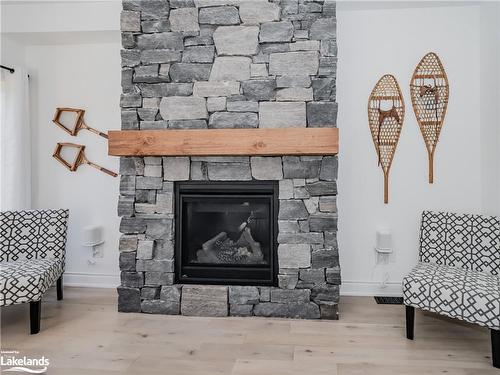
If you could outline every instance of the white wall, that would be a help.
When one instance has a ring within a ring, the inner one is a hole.
[[[481,63],[481,48],[491,48],[496,39],[481,42],[481,7],[468,5],[436,7],[412,3],[406,9],[399,4],[362,4],[338,3],[338,38],[339,44],[338,89],[340,141],[341,147],[339,158],[339,238],[344,294],[399,294],[401,279],[417,261],[419,216],[424,209],[479,213],[499,213],[491,189],[485,185],[492,180],[485,171],[493,171],[498,164],[498,153],[493,153],[491,144],[488,151],[482,152],[485,134],[494,134],[499,119],[488,113],[488,122],[481,122],[481,67],[489,72],[499,67]],[[427,183],[427,157],[423,141],[411,106],[408,85],[415,66],[423,55],[432,50],[440,56],[448,74],[451,94],[445,123],[435,157],[435,181],[433,185]],[[371,90],[379,77],[389,72],[398,79],[406,102],[406,114],[402,132],[390,175],[389,204],[383,205],[383,176],[377,160],[367,121],[367,101]],[[392,230],[394,254],[390,264],[375,268],[375,234],[378,227]],[[385,289],[378,287],[385,271],[389,272],[389,285]],[[485,166],[485,158],[496,160]],[[495,86],[495,81],[486,83]]]
[[[40,0],[24,1],[5,1],[1,4],[2,12],[1,19],[2,27],[2,32],[15,33],[27,33],[31,32],[40,33],[64,32],[91,31],[110,31],[119,30],[119,15],[122,6],[120,0],[103,0],[99,1],[85,0],[60,0],[46,1]]]
[[[5,37],[5,25],[3,19],[7,16],[4,5],[0,3],[0,18],[2,21],[0,24],[0,30],[1,34],[0,43],[0,60],[1,64],[7,66],[11,67],[18,66],[24,66],[25,60],[25,50],[24,45],[15,41],[11,38]]]
[[[116,213],[119,179],[111,177],[84,164],[75,172],[71,173],[51,156],[57,142],[70,142],[86,145],[85,152],[88,159],[112,170],[118,171],[119,159],[107,156],[107,143],[105,139],[83,130],[74,138],[51,123],[56,107],[70,107],[86,109],[85,121],[88,125],[104,131],[120,128],[120,111],[119,106],[120,88],[120,43],[106,44],[52,45],[26,47],[26,60],[30,74],[31,90],[33,142],[33,203],[35,208],[61,207],[70,209],[65,284],[98,284],[102,286],[118,286],[118,233],[119,220]],[[89,248],[82,247],[82,227],[95,224],[102,225],[105,242],[102,246],[105,258],[95,259],[96,265],[88,265],[87,260],[91,259]]]
[[[86,145],[86,154],[90,160],[116,171],[118,170],[118,158],[107,157],[107,145],[104,139],[83,130],[77,137],[71,137],[53,124],[52,120],[56,107],[65,106],[87,109],[85,119],[89,125],[102,130],[120,129],[119,99],[121,90],[119,14],[121,9],[121,1],[109,1],[29,1],[1,3],[2,31],[2,64],[27,67],[30,75],[32,132],[33,136],[33,208],[65,207],[70,209],[70,216],[67,249],[65,284],[114,287],[119,284],[118,256],[119,220],[116,214],[119,180],[106,175],[88,166],[83,166],[75,173],[70,172],[51,157],[57,142],[72,142]],[[90,249],[82,246],[82,226],[102,224],[105,243],[101,246],[104,258],[92,258]],[[90,265],[87,260],[95,260],[95,265]]]
[[[482,158],[481,162],[482,184],[482,205],[484,213],[493,214],[500,214],[500,97],[500,2],[492,2],[484,4],[481,8],[480,20],[481,76],[481,105],[480,109],[481,129],[481,142]]]
[[[25,64],[25,46],[22,44],[15,41],[10,38],[2,37],[1,40],[1,45],[0,50],[1,52],[0,57],[1,64],[9,67],[24,66]]]

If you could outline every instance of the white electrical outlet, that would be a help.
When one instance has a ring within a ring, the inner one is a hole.
[[[102,230],[101,226],[92,225],[83,228],[83,246],[89,248],[92,253],[92,258],[103,258],[104,254],[104,250],[102,244],[104,243]],[[93,264],[97,263],[93,260],[91,260]]]
[[[386,253],[380,252],[377,251],[376,256],[376,264],[388,264],[389,262],[390,257],[390,253]]]

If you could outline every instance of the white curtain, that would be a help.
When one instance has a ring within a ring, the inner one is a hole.
[[[31,208],[31,137],[29,117],[29,89],[28,76],[26,70],[15,66],[14,74],[1,68],[0,91],[1,99],[0,112],[0,210],[18,210]]]

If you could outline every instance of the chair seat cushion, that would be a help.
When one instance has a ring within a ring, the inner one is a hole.
[[[0,289],[1,293],[0,306],[3,306],[28,302],[33,301],[39,301],[44,293],[51,287],[62,274],[64,269],[64,263],[63,259],[58,258],[54,259],[43,259],[21,260],[10,262],[0,262]]]
[[[482,272],[431,263],[419,262],[415,268],[403,280],[403,295],[405,304],[433,312],[442,314],[494,329],[500,329],[500,277]]]

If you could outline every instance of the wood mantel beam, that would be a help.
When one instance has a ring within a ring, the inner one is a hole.
[[[108,154],[115,156],[258,156],[309,155],[333,155],[338,153],[338,128],[277,128],[275,129],[203,129],[181,130],[143,130],[109,131]]]

